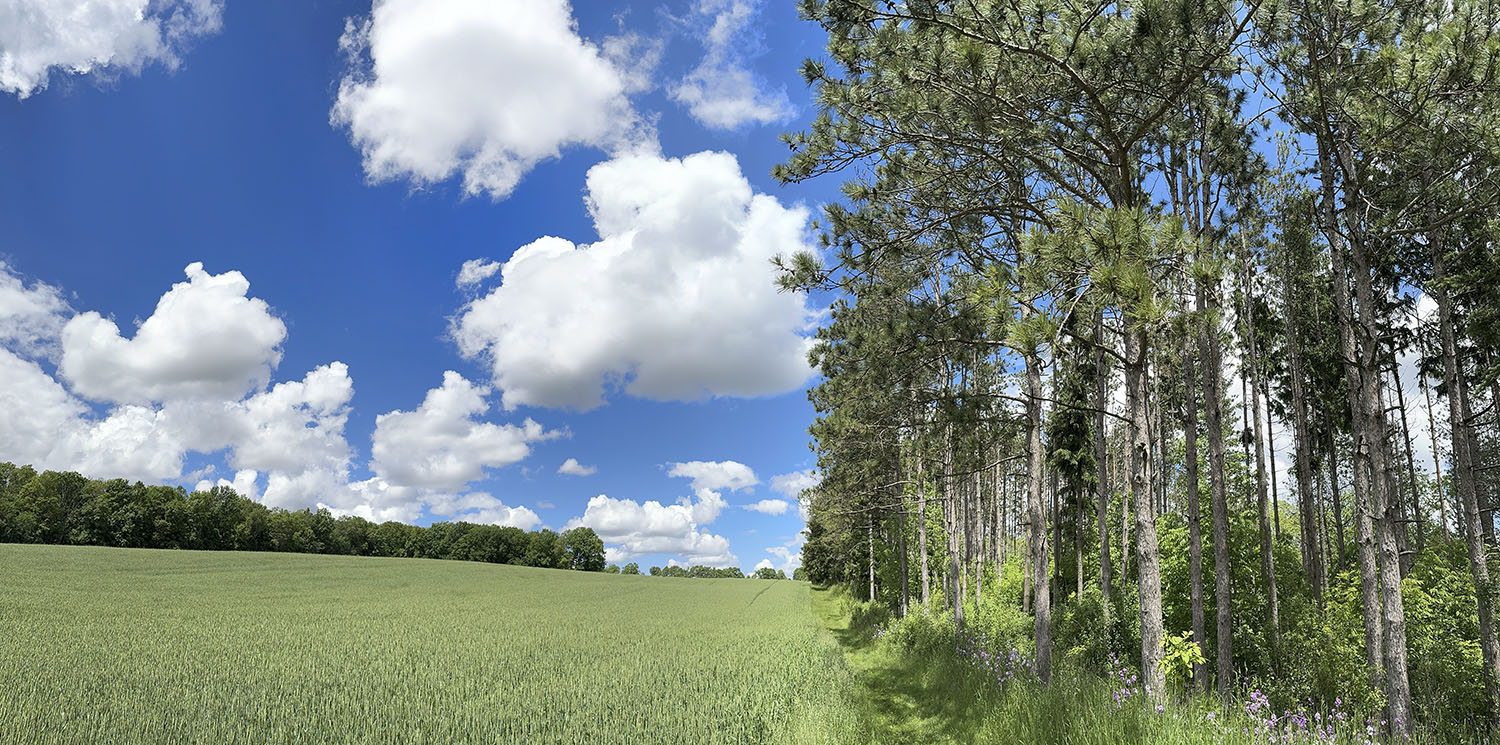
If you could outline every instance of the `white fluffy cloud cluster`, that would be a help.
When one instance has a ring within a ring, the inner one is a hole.
[[[739,559],[730,551],[728,539],[701,529],[696,519],[693,503],[664,505],[654,500],[641,503],[627,499],[615,499],[601,494],[590,499],[583,515],[569,522],[566,527],[586,526],[592,528],[607,545],[607,553],[610,561],[623,561],[647,554],[672,554],[688,564],[723,566],[735,565]]]
[[[375,182],[406,178],[419,187],[461,175],[466,194],[506,197],[532,167],[571,146],[617,147],[640,136],[640,122],[626,98],[638,81],[636,72],[619,68],[600,47],[579,37],[567,0],[375,0],[370,16],[349,21],[340,43],[352,67],[342,80],[331,116],[333,124],[347,129],[352,142],[362,153],[366,175]],[[610,49],[630,48],[617,42]]]
[[[297,508],[319,505],[373,519],[415,520],[424,510],[468,520],[534,527],[540,519],[525,507],[509,507],[487,494],[462,492],[488,468],[505,466],[529,455],[529,443],[557,436],[529,419],[522,425],[498,425],[476,419],[488,409],[487,390],[450,371],[415,412],[395,411],[378,417],[372,446],[374,478],[350,484],[351,450],[344,434],[354,390],[347,366],[337,361],[317,367],[301,379],[270,384],[287,330],[263,300],[249,296],[249,282],[238,271],[212,275],[196,262],[186,268],[187,281],[174,285],[128,339],[113,322],[94,312],[73,315],[58,289],[37,281],[28,286],[6,266],[0,263],[0,381],[0,411],[0,459],[83,472],[87,475],[157,481],[182,479],[185,454],[222,452],[234,478],[202,479],[199,489],[222,483],[273,506]],[[38,360],[59,358],[60,380],[47,373]],[[107,405],[99,416],[85,398]]]
[[[44,283],[34,282],[28,287],[4,261],[0,261],[0,346],[13,349],[27,357],[54,357],[58,352],[56,341],[71,311],[60,290]]]
[[[336,362],[314,369],[303,379],[264,388],[280,356],[285,328],[263,301],[248,296],[249,282],[238,272],[210,275],[196,262],[185,269],[189,281],[173,285],[129,340],[113,322],[92,311],[72,316],[55,288],[36,282],[27,289],[7,267],[0,267],[1,367],[9,384],[0,396],[11,415],[0,420],[0,456],[45,467],[74,469],[97,476],[153,480],[180,478],[185,453],[227,451],[227,462],[238,471],[235,483],[253,495],[259,474],[266,473],[265,499],[272,504],[299,506],[346,481],[349,453],[343,432],[353,388],[344,364]],[[56,349],[62,382],[16,352]],[[84,398],[114,405],[99,418]]]
[[[786,513],[790,506],[786,500],[780,499],[763,499],[756,502],[744,505],[744,509],[770,515],[778,515]]]
[[[482,477],[486,468],[502,467],[520,461],[530,454],[529,443],[558,437],[560,433],[547,430],[529,418],[520,426],[482,422],[474,418],[488,410],[488,388],[474,385],[456,372],[446,371],[441,387],[429,391],[420,407],[413,412],[393,411],[379,416],[372,440],[372,467],[377,476],[394,485],[426,490],[453,492]]]
[[[559,474],[578,476],[587,476],[592,475],[597,472],[597,467],[583,465],[575,458],[569,456],[557,470]]]
[[[668,476],[691,479],[692,488],[699,494],[712,490],[744,490],[759,483],[751,468],[742,463],[730,460],[724,461],[699,461],[677,462],[669,465]]]
[[[569,522],[567,527],[586,526],[594,529],[607,545],[607,551],[612,561],[622,561],[649,554],[669,554],[685,565],[700,564],[723,567],[736,564],[739,560],[730,550],[728,539],[703,528],[715,521],[726,505],[721,490],[745,490],[758,483],[751,469],[736,461],[689,461],[669,464],[669,476],[690,479],[695,498],[683,498],[673,505],[653,500],[642,503],[628,499],[615,499],[602,494],[590,499],[583,515]]]
[[[688,107],[693,117],[706,126],[719,129],[734,129],[750,123],[766,124],[787,119],[795,113],[785,91],[768,91],[748,68],[744,50],[747,46],[747,27],[759,9],[759,0],[699,0],[695,7],[695,20],[707,27],[703,37],[705,53],[700,63],[669,91],[673,99]]]
[[[454,322],[453,335],[464,356],[487,359],[506,408],[529,405],[590,409],[602,405],[607,388],[619,384],[631,395],[656,400],[694,400],[716,395],[753,396],[780,393],[800,387],[812,373],[805,355],[812,341],[803,335],[813,317],[802,294],[777,292],[771,258],[807,249],[807,209],[784,206],[770,196],[755,194],[730,153],[703,152],[677,160],[641,151],[597,164],[587,174],[587,200],[600,241],[581,245],[550,236],[517,249],[501,269],[501,285],[468,305]]]
[[[73,316],[62,331],[63,354],[59,370],[76,392],[91,399],[123,403],[140,403],[198,397],[235,398],[264,385],[281,358],[280,346],[286,336],[286,326],[271,314],[266,302],[248,296],[249,282],[238,270],[215,276],[207,273],[199,262],[186,267],[188,281],[176,284],[162,296],[154,313],[141,324],[133,338],[124,339],[115,323],[92,311]]]
[[[0,90],[25,98],[46,87],[53,69],[76,74],[115,71],[136,72],[154,62],[175,69],[184,45],[195,37],[215,32],[220,28],[222,4],[219,0],[0,0]]]

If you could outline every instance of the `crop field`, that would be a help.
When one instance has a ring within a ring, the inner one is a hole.
[[[448,744],[471,743],[831,743],[856,741],[857,716],[848,703],[853,682],[838,650],[810,614],[807,584],[787,581],[672,579],[595,574],[450,561],[71,547],[0,545],[0,744],[247,743]]]

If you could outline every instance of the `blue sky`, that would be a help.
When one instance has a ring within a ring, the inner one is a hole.
[[[0,370],[9,380],[0,394],[0,459],[182,485],[231,480],[267,503],[417,521],[464,519],[550,527],[593,524],[620,561],[795,566],[801,520],[792,491],[809,483],[805,347],[823,301],[771,291],[768,256],[813,244],[808,224],[836,183],[781,187],[767,173],[787,152],[776,135],[806,123],[813,110],[797,71],[802,58],[821,55],[821,30],[797,20],[791,3],[721,0],[622,3],[476,0],[251,3],[243,0],[107,1],[91,16],[61,13],[59,1],[0,32]],[[593,473],[558,473],[569,458]]]

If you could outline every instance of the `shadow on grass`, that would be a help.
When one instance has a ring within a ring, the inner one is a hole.
[[[814,588],[813,605],[820,621],[839,643],[860,685],[860,709],[873,743],[970,743],[978,740],[986,718],[987,696],[983,683],[973,669],[960,664],[950,655],[925,656],[895,652],[876,642],[872,627],[850,618],[835,591]]]

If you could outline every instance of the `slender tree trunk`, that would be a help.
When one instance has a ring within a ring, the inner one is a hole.
[[[1442,472],[1438,454],[1437,444],[1438,438],[1435,426],[1435,419],[1433,411],[1433,405],[1430,388],[1426,382],[1426,376],[1419,374],[1418,379],[1425,397],[1429,427],[1429,433],[1434,469],[1434,476],[1433,485],[1440,514],[1440,529],[1445,539],[1449,536],[1449,523],[1447,511],[1447,501],[1442,485]]]
[[[1120,576],[1122,581],[1129,576],[1130,571],[1131,539],[1131,524],[1133,512],[1132,506],[1136,500],[1136,496],[1129,482],[1125,482],[1121,495],[1121,540],[1122,554],[1120,562]],[[1117,459],[1117,466],[1121,468],[1119,461],[1125,460],[1127,456],[1122,451]],[[1122,444],[1122,449],[1131,446]]]
[[[1185,467],[1189,537],[1189,560],[1191,613],[1193,641],[1201,646],[1206,644],[1202,573],[1202,543],[1198,456],[1198,423],[1195,372],[1192,349],[1192,334],[1185,334],[1183,355]],[[1193,667],[1193,679],[1207,693],[1209,686],[1205,663],[1200,662]]]
[[[900,581],[899,615],[904,618],[910,611],[910,585],[906,520],[906,512],[907,508],[906,497],[903,491],[900,498],[900,505],[897,511],[897,527]]]
[[[1043,457],[1041,435],[1042,426],[1040,364],[1035,349],[1027,349],[1024,354],[1027,381],[1028,447],[1028,499],[1030,511],[1031,556],[1032,574],[1036,579],[1034,591],[1034,632],[1037,674],[1043,685],[1050,681],[1052,647],[1050,621],[1050,597],[1047,578],[1048,551],[1044,504],[1042,499]]]
[[[1209,472],[1212,507],[1214,566],[1216,599],[1216,671],[1217,689],[1222,696],[1228,696],[1234,683],[1233,646],[1232,586],[1229,558],[1229,526],[1223,431],[1223,397],[1221,375],[1221,350],[1218,328],[1219,303],[1217,297],[1217,289],[1200,280],[1195,288],[1195,307],[1202,317],[1198,338],[1199,354],[1202,364],[1205,427],[1209,443]]]
[[[1328,524],[1328,501],[1322,498],[1322,480],[1320,475],[1317,479],[1320,496],[1317,512],[1320,523],[1320,529],[1319,534],[1322,544],[1320,548],[1324,572],[1320,590],[1326,592],[1328,586],[1327,573],[1328,567],[1332,566],[1334,558],[1329,547],[1330,542]]]
[[[1445,383],[1449,396],[1449,412],[1453,457],[1452,479],[1463,508],[1468,558],[1476,592],[1480,642],[1484,666],[1484,682],[1492,717],[1500,716],[1500,649],[1494,624],[1495,594],[1481,538],[1482,533],[1473,465],[1471,417],[1469,411],[1467,383],[1459,363],[1451,300],[1445,287],[1446,261],[1443,250],[1440,246],[1434,253],[1434,281],[1428,291],[1437,299]]]
[[[1262,569],[1267,589],[1267,613],[1268,629],[1275,667],[1279,667],[1280,648],[1279,625],[1279,600],[1277,590],[1270,519],[1268,507],[1267,478],[1261,414],[1259,375],[1258,347],[1255,336],[1251,282],[1248,255],[1242,259],[1244,270],[1245,315],[1245,336],[1248,359],[1247,373],[1250,392],[1255,446],[1256,483],[1259,518]]]
[[[972,551],[974,566],[974,596],[977,609],[982,599],[983,589],[983,570],[985,555],[983,542],[984,538],[984,517],[986,513],[983,507],[983,494],[981,487],[980,470],[976,469],[971,480],[973,515],[972,523],[975,531]]]
[[[1355,445],[1352,449],[1352,470],[1356,504],[1355,515],[1357,550],[1361,578],[1362,612],[1365,631],[1367,659],[1372,680],[1378,688],[1384,689],[1382,601],[1371,511],[1370,458],[1368,443],[1362,439],[1368,431],[1363,420],[1365,411],[1361,401],[1360,371],[1355,343],[1355,325],[1349,287],[1349,273],[1346,268],[1344,234],[1339,228],[1340,222],[1334,205],[1336,184],[1331,159],[1331,135],[1320,130],[1318,157],[1323,188],[1322,201],[1325,223],[1324,227],[1333,267],[1332,276],[1339,331],[1339,340]]]
[[[1360,351],[1360,403],[1364,408],[1361,449],[1368,453],[1370,473],[1370,500],[1376,532],[1383,614],[1382,642],[1384,655],[1388,713],[1392,731],[1409,736],[1413,727],[1406,652],[1406,631],[1401,582],[1401,562],[1397,533],[1400,528],[1398,507],[1390,478],[1388,432],[1380,371],[1383,346],[1379,319],[1374,304],[1371,271],[1360,231],[1351,229],[1351,260],[1362,340]],[[1345,153],[1344,162],[1350,157]]]
[[[1148,344],[1147,338],[1137,319],[1127,317],[1125,331],[1127,396],[1131,413],[1131,442],[1130,459],[1131,490],[1135,497],[1135,518],[1140,603],[1142,676],[1151,697],[1160,700],[1164,695],[1164,672],[1161,666],[1164,638],[1159,557],[1155,516],[1151,506],[1152,478],[1150,456],[1149,412],[1146,408]]]
[[[1270,501],[1273,521],[1274,537],[1278,539],[1282,536],[1279,519],[1279,496],[1278,492],[1277,453],[1275,443],[1274,423],[1270,403],[1269,383],[1263,378],[1261,384],[1261,398],[1265,402],[1266,440],[1270,477],[1269,481],[1271,493]]]
[[[1305,575],[1319,609],[1323,606],[1322,590],[1324,569],[1318,539],[1318,524],[1315,518],[1312,464],[1312,446],[1309,433],[1300,334],[1300,318],[1296,301],[1292,294],[1295,290],[1291,269],[1290,256],[1283,262],[1283,281],[1287,296],[1287,344],[1290,384],[1292,396],[1292,413],[1300,521]]]
[[[1005,555],[1005,542],[1007,537],[1005,521],[1005,497],[1001,467],[1000,447],[997,441],[995,449],[995,464],[992,469],[991,486],[993,505],[994,535],[992,542],[993,559],[996,566],[997,594],[1003,582]]]
[[[1056,469],[1052,469],[1050,475],[1050,519],[1053,530],[1053,539],[1051,545],[1059,558],[1052,562],[1053,567],[1050,591],[1053,597],[1061,597],[1063,592],[1061,575],[1062,531],[1060,504],[1059,474]]]
[[[1111,578],[1111,555],[1109,539],[1108,518],[1110,483],[1106,476],[1106,438],[1105,413],[1108,403],[1107,389],[1110,372],[1102,344],[1104,329],[1102,309],[1096,312],[1094,332],[1095,349],[1094,354],[1095,373],[1094,386],[1094,444],[1096,476],[1097,514],[1100,556],[1100,584],[1102,597],[1104,628],[1110,628],[1111,600],[1112,595]]]
[[[1401,379],[1399,357],[1393,353],[1393,375],[1397,397],[1397,409],[1399,413],[1409,484],[1408,497],[1404,502],[1409,508],[1416,532],[1416,555],[1420,555],[1425,548],[1424,511],[1421,504],[1420,492],[1404,395],[1404,385]],[[1408,571],[1415,560],[1415,555],[1404,564],[1403,575]]]
[[[960,584],[962,574],[959,557],[957,508],[958,496],[954,487],[953,472],[953,459],[952,424],[946,426],[943,484],[944,488],[945,524],[947,537],[948,569],[946,579],[946,594],[954,616],[956,628],[961,632],[964,628],[963,596]]]
[[[928,612],[930,597],[929,545],[927,531],[927,502],[926,498],[927,488],[924,476],[923,460],[919,452],[916,469],[918,484],[918,516],[917,531],[919,566],[921,585],[920,595],[923,613]]]
[[[1084,576],[1083,523],[1084,508],[1083,499],[1083,489],[1081,485],[1074,485],[1073,491],[1075,506],[1075,513],[1073,538],[1075,558],[1075,599],[1081,600],[1083,594]]]

